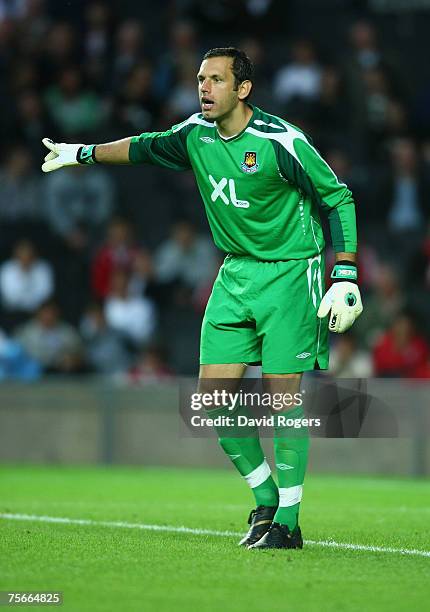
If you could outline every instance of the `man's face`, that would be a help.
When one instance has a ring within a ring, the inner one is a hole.
[[[233,59],[229,57],[213,57],[203,61],[197,76],[198,80],[199,99],[203,115],[205,119],[213,121],[228,114],[239,104],[239,91],[235,87],[235,81],[232,69],[232,65]]]
[[[42,306],[37,315],[37,319],[39,323],[43,328],[48,329],[54,328],[58,322],[59,318],[59,314],[58,310],[56,306],[52,304],[47,304],[44,306]]]

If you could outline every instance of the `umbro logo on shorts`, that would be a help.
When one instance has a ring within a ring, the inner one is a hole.
[[[308,352],[304,352],[297,355],[296,354],[296,358],[300,359],[304,359],[312,355]]]

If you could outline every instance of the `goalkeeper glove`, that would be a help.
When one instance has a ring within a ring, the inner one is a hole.
[[[95,145],[91,145],[58,143],[53,142],[50,138],[45,138],[41,141],[50,151],[44,159],[44,163],[42,166],[42,172],[50,172],[66,166],[72,166],[80,164],[92,164],[96,163],[95,154]]]
[[[329,330],[336,333],[342,333],[349,329],[361,313],[363,309],[360,293],[357,284],[357,269],[355,263],[348,261],[338,261],[334,267],[331,276],[333,283],[322,299],[317,314],[318,318],[325,318],[331,309],[329,320]]]

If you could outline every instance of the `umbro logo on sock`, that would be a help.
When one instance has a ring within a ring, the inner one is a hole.
[[[242,455],[238,454],[234,454],[232,455],[228,454],[229,457],[233,460],[234,460],[240,457]]]
[[[276,467],[280,469],[281,470],[286,470],[295,469],[294,466],[289,465],[284,463],[279,463],[281,464],[276,464]]]

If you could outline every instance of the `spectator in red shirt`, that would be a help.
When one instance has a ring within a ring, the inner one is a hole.
[[[115,273],[119,271],[129,274],[133,271],[145,256],[145,252],[135,245],[131,227],[128,221],[120,218],[116,218],[109,224],[106,241],[97,252],[92,264],[91,275],[91,279],[92,289],[94,296],[100,299],[105,299],[111,289],[112,279]],[[143,275],[139,274],[141,281]],[[143,291],[145,287],[139,287]]]
[[[160,346],[156,344],[151,344],[142,353],[138,358],[137,363],[128,371],[126,379],[129,384],[141,384],[153,382],[161,382],[170,380],[174,374],[168,364],[164,349]]]
[[[430,348],[424,337],[417,332],[414,320],[408,313],[403,312],[396,317],[391,327],[381,338],[375,346],[373,353],[374,368],[376,376],[414,378],[428,376],[430,372],[429,364]]]

